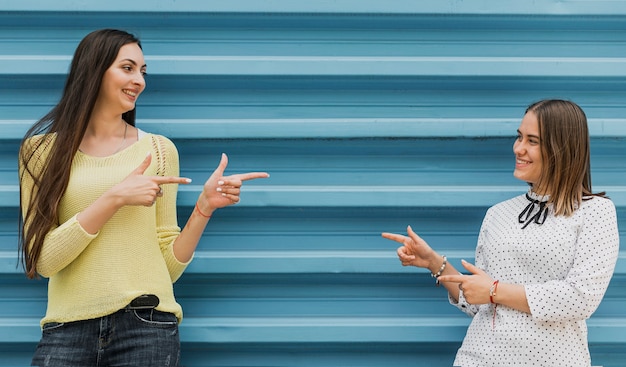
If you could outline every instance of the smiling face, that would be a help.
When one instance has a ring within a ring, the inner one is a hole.
[[[533,184],[535,192],[537,192],[536,184],[538,183],[541,177],[543,162],[540,142],[541,138],[539,130],[539,124],[536,116],[533,111],[528,111],[524,117],[518,129],[518,135],[513,147],[513,151],[515,155],[516,160],[515,164],[514,177],[529,183]]]
[[[134,109],[137,98],[146,86],[144,77],[146,69],[143,53],[138,44],[134,43],[130,43],[121,47],[115,60],[103,75],[102,82],[98,96],[98,100],[97,105],[115,109],[114,113],[121,114]]]

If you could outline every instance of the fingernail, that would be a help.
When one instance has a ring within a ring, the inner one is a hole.
[[[184,180],[188,183],[191,183],[192,181],[192,179],[188,178],[187,178]]]
[[[220,185],[223,185],[224,183],[224,181],[218,181],[219,186]]]
[[[226,196],[226,194],[224,193],[222,193],[222,196]]]
[[[465,263],[468,262],[464,259],[462,259],[461,262]]]
[[[222,190],[221,186],[220,188],[219,186],[216,190],[216,191],[221,192]]]

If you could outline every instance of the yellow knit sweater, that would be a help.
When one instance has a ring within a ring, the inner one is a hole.
[[[173,295],[173,284],[182,274],[188,264],[179,262],[173,254],[173,243],[181,231],[177,223],[176,206],[177,184],[163,185],[163,194],[152,207],[136,206],[124,206],[94,235],[87,233],[77,221],[76,215],[87,207],[111,187],[120,182],[144,160],[148,152],[152,152],[152,161],[144,175],[179,176],[178,151],[168,138],[147,133],[130,147],[108,157],[92,157],[78,151],[73,160],[69,184],[59,206],[59,224],[50,231],[46,237],[37,266],[40,275],[49,278],[47,313],[40,323],[55,322],[66,322],[97,318],[113,313],[129,304],[131,300],[142,294],[156,294],[160,300],[158,310],[174,313],[182,321],[182,310]],[[20,184],[23,203],[29,202],[33,180],[25,174]],[[34,159],[31,163],[35,169],[40,169],[50,149],[44,149],[38,159]]]

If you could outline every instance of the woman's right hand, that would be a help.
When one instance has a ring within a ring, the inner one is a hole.
[[[187,184],[192,181],[187,178],[171,176],[152,176],[144,175],[145,170],[149,167],[153,156],[149,153],[141,164],[134,170],[121,182],[113,187],[108,193],[117,199],[120,207],[128,205],[143,206],[152,206],[158,197],[162,196],[163,192],[161,186],[165,184]]]
[[[407,226],[407,236],[391,233],[382,233],[382,237],[391,240],[395,241],[404,245],[397,249],[398,256],[403,266],[408,266],[410,265],[418,267],[430,269],[432,273],[433,269],[438,270],[441,265],[441,257],[420,237],[412,230],[411,226]]]

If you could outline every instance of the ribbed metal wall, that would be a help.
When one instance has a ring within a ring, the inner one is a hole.
[[[200,1],[0,1],[0,366],[26,366],[40,335],[38,321],[45,311],[46,282],[26,280],[17,267],[18,195],[16,164],[19,141],[27,128],[58,101],[73,49],[84,35],[97,28],[116,27],[134,32],[142,39],[149,70],[148,87],[138,104],[138,125],[144,130],[170,136],[180,149],[182,175],[194,178],[194,185],[180,187],[180,222],[184,223],[203,182],[217,164],[221,151],[230,154],[228,173],[256,170],[270,171],[271,178],[246,185],[241,204],[219,211],[209,224],[192,265],[176,285],[176,293],[186,312],[181,328],[184,366],[450,366],[470,319],[446,304],[445,295],[424,271],[400,267],[394,244],[379,237],[382,231],[403,232],[408,224],[457,265],[461,258],[472,259],[479,225],[488,206],[525,191],[526,186],[513,178],[512,142],[526,105],[541,98],[556,97],[576,100],[587,112],[590,122],[595,190],[606,190],[618,207],[622,244],[626,233],[626,1],[392,1]],[[614,278],[602,305],[588,323],[593,365],[623,366],[626,355],[626,261],[622,250]]]

